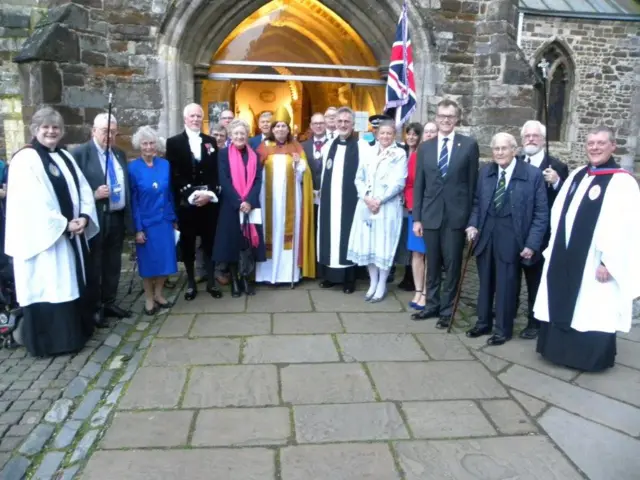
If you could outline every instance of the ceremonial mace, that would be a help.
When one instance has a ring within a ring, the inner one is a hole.
[[[471,257],[474,243],[473,239],[469,240],[469,244],[466,259],[464,263],[457,289],[456,296],[454,300],[451,317],[448,328],[447,329],[447,333],[450,333],[453,325],[461,294],[462,286],[467,270],[469,261]]]
[[[549,155],[549,146],[548,111],[548,94],[547,83],[549,63],[544,58],[538,65],[542,73],[542,81],[543,103],[544,117],[546,133],[545,137],[546,145],[546,154]]]
[[[292,164],[294,180],[293,184],[294,192],[294,224],[293,226],[294,228],[292,240],[292,273],[290,289],[295,289],[295,271],[297,263],[296,235],[297,230],[296,227],[296,223],[297,197],[297,162],[293,156],[292,159]],[[302,218],[302,204],[300,210]]]

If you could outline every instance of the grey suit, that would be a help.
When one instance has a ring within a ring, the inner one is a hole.
[[[112,305],[116,299],[121,267],[121,258],[124,240],[126,232],[133,233],[131,205],[131,195],[126,157],[123,151],[112,147],[116,159],[123,170],[125,199],[125,208],[120,211],[103,213],[105,206],[108,210],[108,199],[96,201],[101,232],[91,240],[90,271],[87,286],[96,310],[102,305]],[[105,176],[95,142],[91,140],[75,148],[71,152],[94,192],[99,187],[105,184]]]
[[[423,226],[427,255],[427,305],[425,312],[446,317],[450,316],[457,287],[459,281],[465,237],[464,233],[470,214],[477,181],[479,165],[479,148],[475,139],[456,133],[448,146],[450,153],[447,174],[443,177],[438,166],[439,151],[437,137],[421,144],[417,155],[413,212],[414,221],[420,221]],[[443,287],[442,300],[440,298],[440,289],[442,269],[443,264],[446,276]]]

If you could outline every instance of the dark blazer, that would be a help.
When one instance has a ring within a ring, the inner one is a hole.
[[[87,180],[94,193],[100,186],[105,185],[105,174],[102,168],[97,148],[93,139],[76,147],[70,151]],[[133,219],[131,207],[131,195],[130,182],[128,172],[128,164],[125,153],[116,147],[112,146],[111,148],[123,171],[125,196],[125,224],[128,234],[134,233]],[[99,212],[108,201],[108,199],[96,201],[96,206]]]
[[[560,182],[557,189],[554,189],[552,185],[545,183],[546,190],[549,209],[551,209],[556,198],[565,180],[568,178],[569,170],[567,165],[556,158],[546,154],[539,168],[542,172],[549,167],[553,168],[558,174],[560,178]],[[517,157],[517,158],[524,161],[525,157],[524,155]]]
[[[516,164],[507,188],[507,192],[516,239],[520,252],[526,247],[534,251],[534,257],[525,263],[534,263],[539,258],[544,238],[549,226],[549,211],[544,179],[539,169],[522,161],[516,160]],[[467,225],[478,229],[479,233],[474,250],[476,256],[481,254],[488,243],[489,232],[483,231],[487,216],[498,182],[498,164],[492,163],[483,167],[480,171],[471,214]]]
[[[322,167],[323,158],[317,159],[314,158],[314,140],[313,136],[308,140],[304,141],[302,144],[303,149],[307,158],[307,161],[311,168],[312,173],[313,185],[313,190],[319,190],[321,181]],[[329,139],[327,139],[327,144],[329,143]]]
[[[189,205],[184,202],[193,191],[187,186],[195,187],[194,168],[194,159],[191,151],[187,134],[185,131],[169,138],[166,143],[166,157],[171,165],[172,179],[175,201],[177,205]],[[203,173],[203,184],[207,185],[208,189],[218,195],[219,191],[218,166],[217,162],[218,154],[218,148],[215,139],[207,134],[199,133],[202,140],[201,147],[201,159],[200,163]]]
[[[249,146],[255,151],[256,151],[262,142],[263,141],[262,137],[262,133],[250,138],[248,141]]]
[[[417,153],[413,211],[414,221],[420,221],[425,229],[438,229],[444,227],[452,229],[464,229],[467,225],[477,181],[479,164],[479,148],[475,139],[455,133],[452,144],[447,146],[451,149],[448,171],[443,179],[438,166],[438,137],[434,138],[421,144]]]

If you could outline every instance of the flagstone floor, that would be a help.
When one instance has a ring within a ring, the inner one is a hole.
[[[585,374],[551,365],[537,357],[534,343],[516,339],[500,347],[485,347],[484,339],[468,340],[460,327],[451,335],[435,329],[435,320],[412,322],[405,306],[410,294],[395,291],[380,304],[365,304],[360,291],[352,295],[318,289],[314,281],[294,289],[262,287],[255,297],[213,299],[201,294],[193,303],[180,300],[169,313],[153,320],[160,326],[131,381],[125,384],[111,421],[79,477],[85,480],[137,479],[242,480],[336,480],[451,479],[628,480],[640,478],[640,327],[620,338],[617,367],[603,374]],[[465,290],[461,327],[471,320],[474,271]]]

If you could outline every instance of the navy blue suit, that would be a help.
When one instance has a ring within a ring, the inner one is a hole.
[[[262,142],[263,141],[263,137],[262,133],[250,138],[247,143],[248,143],[251,148],[255,151],[256,151]]]
[[[549,211],[544,179],[540,170],[521,161],[516,161],[501,208],[497,210],[493,201],[499,178],[499,169],[497,164],[493,163],[482,168],[479,174],[469,225],[479,230],[474,249],[474,254],[477,258],[480,286],[478,300],[478,321],[475,327],[492,329],[493,325],[492,308],[495,294],[495,327],[493,333],[508,338],[512,337],[513,323],[516,315],[518,280],[521,263],[534,263],[539,256],[549,222]],[[525,247],[534,251],[534,257],[527,261],[521,259],[520,254]]]

